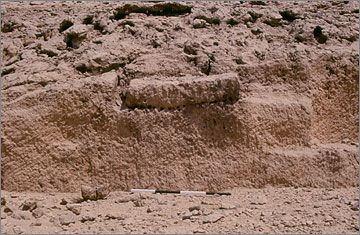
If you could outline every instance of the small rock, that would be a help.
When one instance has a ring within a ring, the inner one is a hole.
[[[359,211],[359,202],[354,202],[353,204],[352,202],[351,209],[355,211]]]
[[[8,214],[8,215],[13,213],[13,212],[9,207],[5,207],[4,209],[4,213]]]
[[[140,199],[135,200],[133,202],[135,207],[142,207],[146,204]]]
[[[219,208],[219,209],[223,209],[227,210],[236,209],[236,206],[231,204],[223,203],[222,203]]]
[[[309,226],[313,225],[313,222],[311,221],[306,221],[306,225]]]
[[[125,217],[123,215],[115,214],[106,214],[105,216],[105,220],[115,219],[118,220],[125,220]]]
[[[203,221],[204,224],[209,223],[215,223],[222,219],[223,217],[224,219],[224,215],[215,213],[213,214],[211,214],[205,217]]]
[[[22,220],[31,220],[32,218],[31,212],[27,211],[18,211],[15,215],[15,213],[11,216],[15,219]]]
[[[201,211],[199,210],[195,210],[191,212],[192,216],[200,216],[201,215]]]
[[[182,216],[182,220],[184,220],[191,219],[192,213],[188,212],[187,212],[183,215]]]
[[[7,205],[6,204],[6,202],[5,197],[1,197],[1,206]]]
[[[67,205],[66,208],[70,211],[74,213],[76,215],[80,215],[81,211],[81,205]]]
[[[125,203],[133,201],[135,199],[132,197],[124,197],[122,198],[121,198],[117,200],[116,199],[116,203]]]
[[[110,193],[109,185],[101,185],[97,187],[96,190],[97,196],[97,200],[101,199],[105,199]]]
[[[25,211],[29,210],[30,212],[37,208],[37,202],[33,200],[30,199],[25,201],[20,205],[20,209],[24,211]]]
[[[256,205],[263,205],[267,203],[267,199],[265,197],[259,196],[257,198],[253,198],[253,201],[250,202],[251,204]]]
[[[34,222],[29,225],[31,226],[40,226],[43,224],[40,222]]]
[[[68,224],[74,223],[76,222],[76,218],[74,214],[73,213],[65,212],[65,214],[64,214],[59,217],[59,221],[61,225],[70,225]]]
[[[75,25],[69,28],[70,29],[65,30],[66,34],[65,35],[64,42],[66,43],[67,47],[71,47],[76,49],[80,47],[80,45],[82,42],[86,37],[87,32],[89,29],[87,26],[83,25]]]
[[[82,217],[80,221],[83,223],[89,221],[94,221],[95,219],[95,217],[90,215],[86,215],[82,216]]]
[[[195,234],[199,234],[206,233],[206,230],[201,229],[197,229],[192,232]]]
[[[1,213],[1,219],[6,219],[6,214],[5,213]]]
[[[37,208],[33,210],[32,213],[33,217],[38,218],[39,218],[44,215],[44,211],[42,209],[38,208]]]
[[[270,13],[265,19],[263,22],[266,24],[267,24],[273,27],[277,27],[282,25],[281,20],[282,20],[282,16],[280,14],[276,13]]]
[[[157,211],[161,211],[161,208],[159,207],[155,207],[151,206],[153,207],[148,207],[147,209],[147,213],[151,213]]]
[[[199,210],[202,208],[198,205],[193,206],[189,207],[189,211],[191,212],[195,210]]]
[[[81,189],[81,193],[84,200],[99,200],[104,199],[108,196],[110,192],[109,187],[108,185],[101,185],[96,187],[82,186]]]
[[[66,201],[63,197],[63,199],[61,199],[60,205],[67,205],[68,204],[67,199]]]
[[[96,188],[91,187],[87,186],[82,186],[81,189],[82,198],[85,200],[97,200]]]
[[[326,215],[328,216],[325,216],[324,221],[327,222],[332,222],[334,220],[330,215]]]
[[[193,28],[205,28],[207,24],[207,22],[205,20],[201,19],[195,19],[192,24]]]

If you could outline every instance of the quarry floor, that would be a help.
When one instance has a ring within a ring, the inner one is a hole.
[[[184,234],[203,233],[253,233],[257,234],[268,233],[339,234],[358,234],[359,229],[358,220],[359,214],[358,200],[358,188],[335,189],[327,188],[278,188],[269,187],[262,189],[251,189],[241,188],[227,191],[231,192],[231,196],[208,195],[210,196],[162,194],[119,192],[112,192],[106,199],[97,201],[80,201],[80,193],[46,193],[12,192],[2,191],[1,226],[2,233],[11,234],[31,234],[51,233],[72,234],[76,233],[83,234],[95,233],[102,234],[180,233]]]

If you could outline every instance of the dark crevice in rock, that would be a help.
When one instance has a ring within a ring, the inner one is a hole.
[[[238,21],[233,18],[231,18],[227,20],[226,23],[231,26],[235,26],[235,25],[239,24],[239,21]]]
[[[7,22],[3,24],[1,28],[1,32],[6,33],[11,32],[15,29],[16,23],[12,22]]]
[[[3,68],[1,74],[1,76],[4,76],[15,72],[15,68],[13,67],[9,67],[11,68]]]
[[[317,25],[313,31],[314,38],[316,39],[318,43],[322,44],[326,43],[326,42],[328,38],[327,36],[323,34],[322,29],[323,31],[323,28],[319,26],[318,27]]]
[[[294,20],[299,19],[299,16],[292,11],[290,10],[283,10],[285,11],[281,11],[279,12],[283,19],[289,22],[293,22]]]
[[[257,19],[261,18],[263,15],[264,14],[253,12],[254,11],[249,11],[248,13],[251,17],[252,18],[251,22],[254,23],[255,23]]]
[[[266,2],[264,1],[250,1],[249,3],[252,5],[258,5],[265,6],[266,4]]]
[[[176,16],[191,13],[192,6],[188,6],[177,3],[163,3],[159,4],[156,4],[152,6],[141,6],[129,4],[127,4],[121,7],[117,8],[116,9],[112,18],[116,20],[124,19],[125,17],[131,13],[142,13],[147,15],[162,16]]]
[[[73,22],[72,22],[69,20],[63,20],[60,25],[59,30],[60,34],[61,33],[67,29],[74,25]]]
[[[83,20],[82,23],[86,25],[93,24],[93,18],[95,18],[91,15],[87,15]]]

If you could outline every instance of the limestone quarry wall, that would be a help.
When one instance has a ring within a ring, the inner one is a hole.
[[[359,100],[358,4],[352,1],[302,2],[183,2],[181,7],[151,3],[138,3],[122,8],[127,3],[115,2],[84,2],[2,2],[2,92],[1,187],[9,191],[77,191],[82,184],[109,183],[112,189],[125,190],[138,187],[201,190],[216,190],[238,187],[290,186],[335,187],[358,186],[358,126]]]

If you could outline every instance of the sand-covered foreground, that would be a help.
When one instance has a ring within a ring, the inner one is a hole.
[[[1,228],[4,233],[64,233],[68,234],[81,233],[116,233],[188,233],[279,233],[330,234],[339,233],[354,234],[359,232],[358,217],[359,213],[358,204],[359,200],[357,188],[339,189],[283,188],[270,188],[261,189],[248,189],[242,188],[231,190],[232,196],[199,196],[143,193],[113,192],[104,200],[79,202],[80,193],[25,193],[3,192],[6,202],[2,209],[12,212],[2,213]]]

